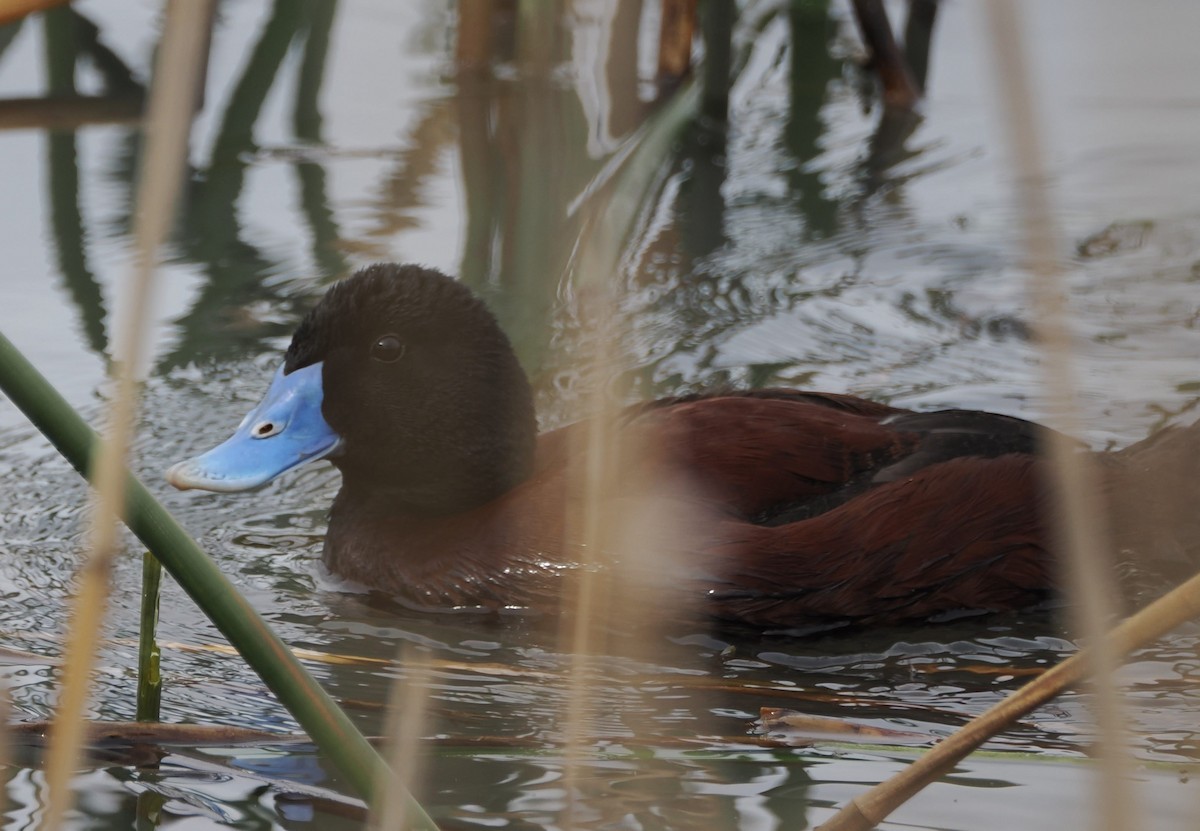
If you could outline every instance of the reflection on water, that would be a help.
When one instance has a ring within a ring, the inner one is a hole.
[[[449,6],[431,1],[405,13],[355,2],[223,4],[184,205],[165,267],[156,374],[147,382],[136,470],[153,484],[167,465],[222,437],[259,396],[298,317],[331,279],[375,259],[417,260],[459,273],[495,307],[533,378],[545,424],[561,423],[579,408],[589,313],[563,274],[582,218],[576,203],[590,179],[655,104],[653,3],[580,3],[562,24],[498,16],[476,64],[454,64]],[[729,128],[710,118],[689,126],[634,242],[622,311],[632,322],[629,371],[639,395],[670,395],[714,385],[785,384],[859,393],[915,408],[976,407],[1037,417],[1033,362],[1005,159],[997,146],[981,30],[969,6],[946,4],[937,21],[923,121],[886,122],[854,60],[858,41],[836,3],[748,4],[732,37]],[[780,707],[942,736],[1075,648],[1046,612],[808,639],[741,631],[677,631],[652,664],[619,657],[594,665],[596,756],[577,780],[580,826],[802,828],[912,758],[902,751],[762,747],[750,732],[761,707]],[[1196,51],[1173,42],[1200,22],[1192,4],[1160,2],[1148,13],[1078,3],[1028,4],[1031,50],[1042,71],[1058,205],[1075,250],[1065,253],[1084,371],[1086,441],[1120,446],[1196,411],[1200,256],[1200,121],[1191,105]],[[368,733],[378,734],[399,648],[421,649],[433,663],[430,808],[467,826],[555,827],[566,800],[561,747],[569,661],[545,621],[411,613],[322,573],[317,558],[337,474],[314,466],[243,497],[158,492],[288,642],[318,653],[307,665]],[[119,122],[64,133],[0,132],[5,273],[0,327],[93,416],[126,255],[138,133]],[[359,810],[298,786],[339,787],[310,747],[179,749],[151,760],[108,757],[80,777],[82,826],[130,825],[151,815],[260,827],[360,827]],[[57,656],[81,533],[85,489],[8,407],[0,410],[0,643]],[[1084,809],[1087,771],[1068,760],[1085,756],[1090,728],[1085,695],[1068,694],[993,744],[1055,760],[973,759],[911,807],[905,819],[939,827],[1053,827]],[[147,13],[81,2],[0,37],[0,98],[47,92],[130,93],[144,77],[158,22]],[[292,732],[296,727],[240,662],[210,647],[223,641],[176,587],[168,587],[163,612],[164,718]],[[1139,654],[1125,672],[1140,759],[1177,764],[1196,759],[1197,633],[1186,630]],[[121,561],[93,712],[104,719],[132,718],[139,559]],[[54,703],[55,675],[33,658],[0,667],[19,719],[45,719]],[[9,825],[25,828],[39,803],[38,751],[25,748],[8,772]],[[1156,826],[1180,822],[1198,800],[1168,772],[1146,771]],[[1089,39],[1062,41],[1063,14],[1090,24]]]

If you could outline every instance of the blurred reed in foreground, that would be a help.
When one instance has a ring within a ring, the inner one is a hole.
[[[148,324],[158,252],[171,225],[180,188],[192,117],[195,110],[212,12],[210,0],[169,4],[146,119],[147,145],[136,200],[138,212],[135,224],[133,262],[123,295],[129,310],[114,342],[115,391],[109,411],[107,436],[94,462],[92,478],[97,493],[92,512],[88,554],[80,573],[67,646],[61,691],[47,764],[48,803],[41,827],[58,829],[73,801],[69,782],[82,756],[85,737],[85,711],[107,603],[111,566],[119,550],[117,517],[125,513],[125,458],[132,440],[137,404],[137,384],[144,371]]]

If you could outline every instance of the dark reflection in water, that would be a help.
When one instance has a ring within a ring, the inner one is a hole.
[[[79,204],[79,176],[75,135],[73,131],[51,131],[48,136],[47,174],[50,206],[60,270],[75,303],[82,313],[82,327],[89,346],[103,355],[108,347],[104,320],[105,306],[96,280],[87,262],[84,227]],[[82,32],[78,16],[67,7],[46,12],[44,28],[48,90],[53,96],[75,95],[76,56]]]

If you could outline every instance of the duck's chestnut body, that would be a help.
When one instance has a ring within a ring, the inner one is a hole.
[[[878,624],[962,611],[1015,609],[1038,602],[1054,587],[1045,463],[1037,456],[1040,428],[1018,418],[968,411],[914,413],[848,396],[778,389],[672,399],[629,409],[618,418],[623,435],[654,450],[621,471],[617,490],[634,500],[655,483],[686,480],[689,486],[672,498],[698,518],[700,545],[690,544],[685,572],[675,582],[683,592],[702,597],[709,615],[756,625],[784,627],[843,620]],[[412,266],[374,266],[333,287],[299,327],[270,394],[226,445],[170,471],[176,486],[231,490],[256,485],[310,458],[328,457],[343,473],[343,485],[333,505],[323,558],[332,572],[428,606],[541,607],[556,603],[576,550],[568,510],[581,497],[570,473],[578,425],[537,436],[528,383],[496,321],[466,288],[437,272]],[[1175,491],[1188,490],[1196,452],[1193,431],[1176,430],[1102,460],[1105,502],[1126,483],[1139,488],[1173,475]],[[1128,534],[1160,559],[1191,563],[1193,550],[1185,538],[1197,521],[1180,496],[1125,512],[1136,518],[1157,511],[1156,532]],[[279,454],[259,470],[257,456]]]

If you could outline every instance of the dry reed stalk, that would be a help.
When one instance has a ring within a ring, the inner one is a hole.
[[[0,26],[7,25],[34,13],[50,9],[68,2],[68,0],[0,0]]]
[[[142,118],[142,101],[140,97],[129,95],[99,96],[83,96],[74,95],[36,98],[16,98],[0,100],[0,131],[23,130],[33,129],[61,131],[74,130],[84,126],[117,124],[122,125],[137,124]]]
[[[610,277],[619,240],[609,239],[599,247],[587,248],[578,261],[579,307],[584,316],[594,311],[595,347],[582,375],[591,382],[582,408],[588,419],[584,429],[575,431],[573,459],[581,460],[568,471],[568,489],[580,495],[581,501],[574,504],[568,498],[564,526],[567,539],[578,542],[574,547],[575,568],[570,584],[565,584],[559,641],[570,654],[564,717],[563,786],[565,800],[562,812],[562,825],[568,829],[583,821],[580,797],[583,765],[588,751],[588,736],[596,734],[591,725],[593,656],[604,651],[604,631],[610,576],[602,572],[606,562],[603,552],[611,550],[611,539],[606,530],[615,518],[605,514],[606,499],[612,494],[615,465],[608,453],[617,450],[614,405],[604,383],[615,364]],[[557,26],[558,3],[544,4],[520,3],[518,18],[518,61],[532,73],[549,74],[551,65],[549,49]],[[539,160],[522,153],[520,177],[523,193],[537,193]],[[605,200],[593,198],[582,207],[584,225],[588,224]],[[532,215],[527,211],[516,212],[519,234],[522,222]],[[628,34],[613,32],[614,37]]]
[[[687,578],[680,560],[693,536],[687,529],[704,518],[682,516],[682,508],[689,503],[686,484],[666,478],[651,428],[624,429],[620,419],[625,389],[619,379],[623,362],[621,327],[615,310],[619,308],[618,275],[622,270],[605,256],[581,262],[581,304],[600,311],[593,334],[598,341],[584,373],[592,379],[586,406],[586,419],[575,454],[578,462],[570,474],[581,497],[566,519],[568,539],[578,541],[576,579],[566,599],[562,642],[572,651],[565,718],[564,787],[567,799],[563,826],[570,827],[586,823],[580,809],[580,796],[588,791],[581,771],[599,732],[596,728],[593,684],[601,682],[593,663],[597,656],[617,654],[655,662],[666,649],[665,627],[685,614],[679,587]],[[633,716],[619,713],[623,728],[641,732]]]
[[[124,509],[124,460],[132,437],[139,370],[146,347],[145,331],[151,305],[154,269],[159,247],[169,230],[177,200],[203,56],[204,31],[211,21],[210,0],[168,4],[148,108],[146,149],[138,185],[134,264],[125,287],[130,312],[116,338],[115,392],[109,414],[108,434],[94,462],[96,494],[90,519],[89,552],[80,572],[66,651],[62,686],[47,763],[48,800],[40,827],[58,829],[72,803],[68,782],[81,759],[85,732],[84,713],[107,600],[109,573],[119,545],[117,518]]]
[[[912,766],[854,800],[820,828],[824,831],[870,828],[996,733],[1086,676],[1092,680],[1097,706],[1101,771],[1096,802],[1100,828],[1113,831],[1130,828],[1134,810],[1122,704],[1115,678],[1122,654],[1166,632],[1200,610],[1200,575],[1108,633],[1107,624],[1115,616],[1114,589],[1107,559],[1108,542],[1097,504],[1096,476],[1069,436],[1080,432],[1065,291],[1059,259],[1061,248],[1057,225],[1049,205],[1040,140],[1015,0],[993,0],[985,5],[999,87],[1001,110],[1012,150],[1037,338],[1042,346],[1042,383],[1051,433],[1046,450],[1054,468],[1061,551],[1066,551],[1066,581],[1078,630],[1092,646],[1069,658],[959,730]]]
[[[1029,270],[1028,289],[1033,308],[1034,331],[1042,349],[1042,387],[1051,431],[1047,449],[1055,477],[1055,497],[1060,523],[1058,548],[1066,553],[1066,584],[1077,631],[1090,642],[1088,668],[1096,703],[1100,773],[1095,801],[1100,828],[1116,831],[1130,828],[1134,812],[1129,760],[1126,751],[1126,720],[1115,676],[1120,660],[1104,634],[1116,616],[1115,588],[1109,563],[1111,544],[1099,506],[1098,479],[1086,455],[1078,452],[1070,436],[1078,435],[1081,427],[1072,353],[1072,330],[1066,305],[1066,288],[1059,260],[1063,249],[1057,222],[1048,201],[1048,184],[1019,16],[1014,0],[993,0],[986,5],[1002,119],[1007,127],[1016,178],[1017,206],[1021,218]]]
[[[989,739],[1092,673],[1092,647],[1072,656],[972,720],[938,744],[898,774],[855,798],[828,821],[819,826],[819,831],[866,831],[881,822],[893,811],[933,781],[952,770],[955,765]],[[1102,638],[1103,648],[1117,658],[1159,638],[1183,622],[1200,616],[1200,578],[1199,574],[1121,623]]]
[[[594,346],[582,374],[589,388],[583,404],[587,422],[575,435],[579,445],[572,457],[580,460],[570,472],[571,490],[581,496],[566,518],[567,538],[577,542],[574,582],[564,599],[562,642],[572,655],[565,717],[564,828],[584,821],[578,810],[584,760],[591,731],[593,657],[616,651],[611,635],[637,631],[637,642],[653,653],[664,648],[666,640],[656,634],[678,611],[679,595],[672,555],[688,547],[677,509],[687,501],[677,482],[650,481],[662,467],[654,463],[656,447],[650,432],[622,429],[618,423],[627,391],[621,382],[626,338],[619,312],[625,247],[648,195],[661,183],[662,165],[679,130],[697,111],[698,92],[694,85],[681,88],[614,156],[614,164],[597,175],[581,208],[582,231],[573,252],[575,294]],[[613,31],[613,38],[636,37],[636,33]],[[620,650],[628,653],[628,637]]]
[[[593,388],[585,410],[589,420],[579,439],[583,446],[576,449],[576,457],[583,460],[569,474],[583,494],[583,503],[565,519],[568,537],[578,537],[580,544],[576,550],[577,570],[565,600],[564,630],[561,638],[571,652],[564,729],[564,789],[566,796],[564,824],[568,829],[582,819],[579,804],[581,771],[587,752],[587,738],[596,732],[590,729],[590,714],[593,708],[590,686],[593,654],[602,650],[608,575],[601,573],[606,561],[601,553],[611,546],[610,536],[606,532],[611,522],[620,520],[606,514],[606,500],[612,495],[614,466],[610,453],[616,450],[617,434],[612,403],[604,393],[604,384],[595,382],[595,377],[604,377],[612,365],[610,327],[612,322],[606,313],[601,323],[600,346],[592,357]],[[595,294],[585,290],[584,304],[600,301],[595,308],[611,309],[601,291]]]
[[[0,689],[0,770],[8,770],[13,759],[12,720],[12,699],[7,687]],[[0,816],[7,816],[7,788],[0,788]]]
[[[914,79],[904,55],[895,39],[883,0],[851,0],[859,30],[871,56],[872,69],[879,77],[884,105],[889,108],[912,109],[920,99],[922,91]]]
[[[678,81],[689,71],[697,14],[697,0],[662,0],[661,11],[658,63],[658,74],[660,79]]]
[[[492,0],[473,0],[473,2],[459,2],[457,10],[457,20],[455,44],[455,67],[461,72],[483,71],[487,68],[491,58],[492,18],[494,11]]]
[[[368,828],[372,831],[402,831],[414,827],[426,827],[419,818],[411,815],[409,809],[414,803],[411,795],[420,794],[423,775],[420,740],[429,712],[432,668],[428,655],[409,647],[404,649],[400,661],[407,673],[406,677],[393,681],[389,695],[387,716],[384,734],[388,743],[388,778],[379,788],[380,797],[376,809],[372,811]]]

